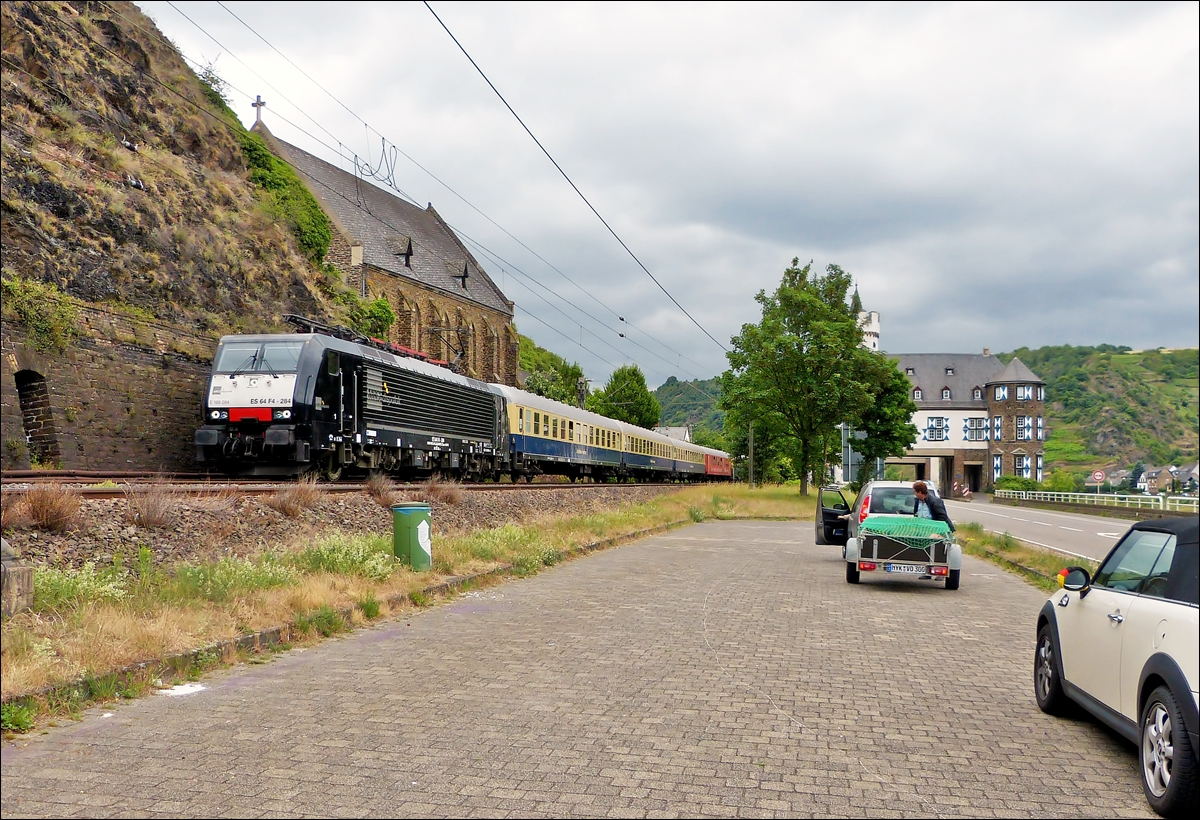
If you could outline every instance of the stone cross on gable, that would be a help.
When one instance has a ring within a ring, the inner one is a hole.
[[[256,110],[256,124],[261,123],[261,109],[266,106],[266,102],[261,99],[261,95],[256,95],[256,101],[251,104]]]

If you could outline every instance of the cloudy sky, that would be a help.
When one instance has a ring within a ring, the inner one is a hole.
[[[520,4],[432,2],[433,8],[566,173],[694,322],[642,271],[550,163],[422,3],[256,3],[138,2],[193,62],[212,65],[227,82],[234,109],[250,124],[254,94],[268,101],[264,120],[279,137],[348,168],[354,155],[379,162],[384,139],[395,147],[394,184],[420,205],[430,201],[457,230],[487,249],[475,254],[517,307],[518,329],[603,381],[615,365],[639,363],[653,388],[670,376],[707,379],[723,370],[730,336],[760,316],[754,294],[775,288],[791,259],[839,264],[854,276],[865,306],[882,314],[882,347],[891,352],[972,352],[1054,344],[1195,347],[1200,341],[1198,103],[1200,7],[1196,3],[1116,5]]]

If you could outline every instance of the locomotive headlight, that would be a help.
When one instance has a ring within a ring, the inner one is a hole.
[[[229,414],[227,410],[218,410],[214,409],[209,413],[211,420],[228,420]]]
[[[287,420],[291,418],[292,414],[291,410],[283,409],[285,410],[276,410],[272,413],[275,420]]]

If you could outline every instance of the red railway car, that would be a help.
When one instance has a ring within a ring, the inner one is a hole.
[[[710,454],[705,454],[705,475],[726,478],[732,477],[732,460],[727,456],[722,456]]]

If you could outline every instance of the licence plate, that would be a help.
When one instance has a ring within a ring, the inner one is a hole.
[[[923,565],[895,564],[885,564],[885,568],[887,572],[903,573],[923,575],[928,574],[928,567]]]

